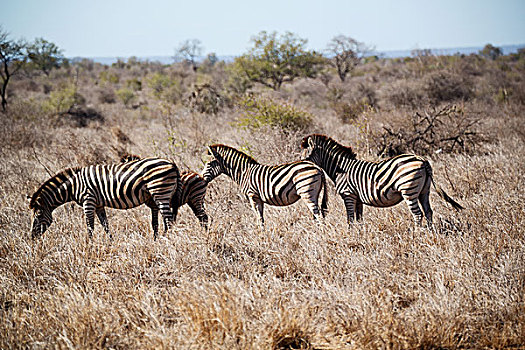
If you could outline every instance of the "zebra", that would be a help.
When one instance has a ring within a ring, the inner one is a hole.
[[[264,218],[263,213],[264,203],[276,206],[286,206],[294,203],[300,198],[304,200],[315,219],[319,220],[319,210],[318,201],[321,190],[324,190],[321,206],[321,213],[324,218],[327,208],[327,200],[326,181],[323,171],[310,161],[298,161],[272,166],[260,164],[252,157],[234,148],[220,144],[215,144],[208,147],[209,154],[215,158],[206,164],[202,173],[205,181],[209,182],[219,175],[224,173],[240,186],[241,192],[246,195],[254,212],[259,214],[260,229],[264,229]]]
[[[82,206],[85,214],[88,234],[91,238],[94,230],[94,215],[97,215],[106,233],[110,234],[105,208],[129,209],[145,203],[152,211],[152,226],[155,240],[158,234],[158,216],[159,210],[163,218],[165,231],[169,229],[175,220],[177,215],[182,189],[181,177],[177,165],[170,161],[158,158],[145,158],[124,163],[107,165],[93,165],[85,167],[68,168],[63,170],[43,183],[30,198],[29,207],[32,211],[32,221],[31,234],[33,239],[44,233],[53,221],[52,214],[53,210],[65,203],[73,201]]]
[[[206,213],[204,206],[204,199],[206,192],[208,183],[203,178],[201,175],[195,172],[187,171],[181,173],[182,190],[180,200],[179,207],[187,204],[198,219],[202,227],[206,229],[208,228],[208,216]],[[140,160],[141,156],[130,154],[125,154],[120,159],[121,163],[127,162],[135,160]]]
[[[337,193],[342,197],[346,208],[348,222],[349,226],[355,219],[361,220],[363,204],[376,207],[391,207],[405,200],[413,216],[416,225],[421,226],[422,216],[419,203],[423,209],[428,225],[432,227],[432,211],[429,200],[430,185],[432,184],[440,196],[457,210],[465,209],[450,197],[434,183],[431,165],[425,158],[411,154],[404,154],[378,162],[371,162],[357,159],[351,147],[343,146],[328,136],[317,134],[312,134],[303,138],[301,144],[303,150],[301,158],[311,161],[321,167],[335,184]]]

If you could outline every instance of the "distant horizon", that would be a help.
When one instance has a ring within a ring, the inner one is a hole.
[[[409,57],[414,50],[430,50],[433,55],[443,55],[466,54],[476,53],[483,49],[485,45],[490,44],[501,49],[503,54],[505,55],[517,52],[520,48],[525,48],[525,43],[520,44],[498,45],[491,43],[487,43],[481,46],[456,47],[442,48],[419,48],[403,50],[387,50],[383,51],[373,50],[369,56],[378,56],[382,58],[390,58]],[[173,55],[149,55],[111,56],[66,56],[69,60],[82,59],[90,59],[96,62],[104,64],[111,64],[117,62],[117,60],[122,59],[128,60],[130,58],[134,57],[142,61],[159,62],[164,64],[173,63]],[[240,55],[216,55],[220,60],[231,61]],[[208,53],[198,57],[198,60],[203,60]]]

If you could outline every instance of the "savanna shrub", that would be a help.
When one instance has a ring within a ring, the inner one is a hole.
[[[193,91],[190,94],[188,98],[188,105],[193,109],[201,113],[212,114],[217,114],[223,106],[223,98],[219,94],[215,88],[209,84],[203,84],[201,85],[197,85]]]
[[[240,96],[246,93],[247,90],[254,86],[253,85],[252,81],[247,78],[246,75],[241,73],[237,70],[231,65],[227,65],[225,69],[228,78],[225,84],[226,91],[232,96]]]
[[[129,106],[131,104],[135,97],[134,93],[131,89],[127,88],[122,88],[118,90],[117,89],[116,95],[117,93],[118,98],[123,102],[125,106]]]
[[[424,95],[421,91],[420,87],[416,84],[409,80],[400,80],[391,84],[387,89],[386,96],[386,100],[391,103],[395,107],[408,107],[415,108],[419,106],[423,103],[424,99]]]
[[[290,103],[280,103],[264,97],[248,94],[238,102],[238,107],[244,111],[243,115],[238,122],[238,126],[256,129],[267,126],[272,127],[279,128],[285,131],[300,130],[305,129],[311,125],[313,117],[310,113],[299,109]]]
[[[133,79],[128,79],[126,82],[126,87],[136,92],[137,91],[141,91],[142,89],[142,81],[136,78],[131,78]]]
[[[455,106],[445,106],[427,111],[417,112],[410,118],[405,118],[394,126],[385,126],[383,133],[372,139],[378,155],[393,156],[404,153],[414,153],[422,155],[427,155],[438,152],[451,153],[473,153],[485,138],[479,131],[479,125],[480,121],[476,116],[466,112],[463,108]]]
[[[357,101],[353,103],[344,102],[340,102],[334,103],[333,108],[337,116],[341,122],[345,123],[349,123],[356,120],[369,106],[366,102],[362,101]]]
[[[46,112],[54,114],[63,114],[68,112],[73,106],[78,105],[83,105],[85,102],[85,98],[77,92],[76,86],[73,84],[69,84],[57,90],[52,91],[49,96],[44,102],[42,107]]]
[[[147,78],[147,84],[153,91],[154,96],[160,99],[162,98],[162,94],[169,88],[175,84],[175,83],[170,77],[160,73],[156,72]]]
[[[330,103],[330,105],[341,122],[348,123],[355,121],[360,115],[371,107],[376,107],[377,101],[375,90],[369,86],[362,83],[359,83],[355,89],[349,93],[344,89],[340,87],[333,87],[328,90],[327,94],[327,98]],[[350,95],[351,97],[344,97]]]
[[[429,74],[425,77],[423,85],[423,90],[427,95],[431,103],[436,105],[442,102],[452,102],[457,100],[461,100],[465,101],[470,99],[473,95],[473,85],[471,81],[464,77],[444,71],[440,71]]]
[[[120,78],[119,77],[116,73],[108,71],[102,71],[99,75],[99,79],[100,83],[104,84],[106,83],[115,84],[119,83]]]
[[[67,112],[66,116],[78,127],[86,127],[89,122],[93,121],[104,122],[105,118],[98,110],[92,107],[75,105]]]
[[[115,103],[116,99],[115,93],[113,89],[109,88],[105,88],[98,91],[98,99],[100,103],[106,103],[110,104]]]
[[[160,97],[161,100],[174,104],[177,104],[181,102],[183,94],[183,91],[180,82],[176,82],[168,88],[164,90]]]

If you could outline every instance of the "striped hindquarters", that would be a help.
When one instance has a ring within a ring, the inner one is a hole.
[[[323,187],[324,177],[321,169],[314,164],[308,161],[299,161],[297,162],[275,166],[258,165],[252,168],[249,174],[249,184],[246,189],[249,193],[250,190],[256,192],[265,203],[277,206],[284,206],[289,205],[297,201],[301,196],[308,195],[313,195],[318,196],[320,191]]]
[[[347,174],[349,184],[359,196],[360,200],[365,204],[378,207],[386,207],[394,205],[400,202],[404,198],[418,197],[421,192],[428,192],[430,185],[431,177],[431,173],[428,173],[426,162],[423,158],[409,154],[405,154],[377,163],[362,161],[355,161],[351,166]]]
[[[152,198],[157,201],[169,201],[176,190],[180,181],[180,175],[177,166],[168,160],[156,158],[146,158],[115,165],[101,165],[91,166],[81,169],[79,179],[84,184],[78,188],[86,190],[87,194],[95,197],[97,206],[105,206],[113,208],[124,209],[132,208],[140,205]],[[78,193],[79,198],[86,194]]]
[[[181,176],[182,184],[181,205],[189,203],[198,206],[202,206],[206,192],[207,187],[207,183],[198,173],[192,172],[184,172]]]

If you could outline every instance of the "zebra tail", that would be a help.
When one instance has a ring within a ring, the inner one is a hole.
[[[442,188],[437,185],[436,184],[434,180],[432,169],[429,162],[425,159],[424,164],[426,169],[428,174],[429,174],[432,184],[434,188],[440,197],[447,202],[455,209],[459,211],[459,210],[466,209],[462,206],[447,194]]]
[[[326,178],[324,173],[321,169],[322,178],[321,178],[323,190],[323,195],[321,205],[321,210],[323,217],[325,216],[328,211],[328,205],[327,207],[328,197],[328,191],[326,182]]]

